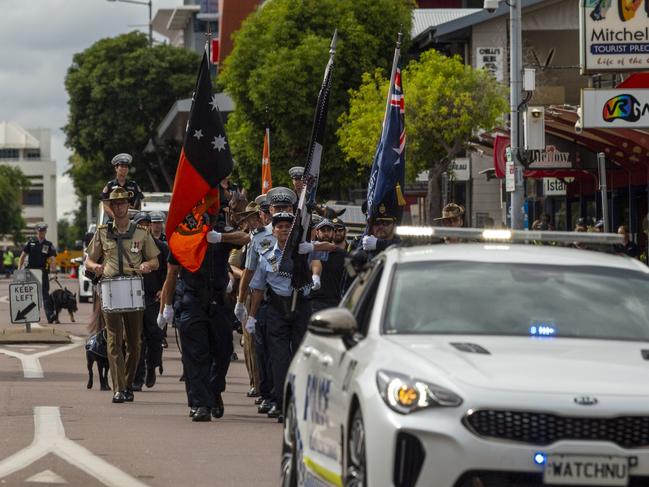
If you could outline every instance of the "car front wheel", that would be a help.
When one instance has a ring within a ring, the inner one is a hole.
[[[354,413],[350,425],[347,443],[347,469],[344,486],[346,487],[366,487],[366,460],[365,439],[364,424],[362,414],[359,407]]]
[[[291,397],[286,408],[286,413],[284,421],[282,457],[281,474],[281,487],[298,487],[298,457],[299,453],[298,444],[298,432],[296,408],[294,399]]]

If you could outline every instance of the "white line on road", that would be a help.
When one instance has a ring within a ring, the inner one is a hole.
[[[0,302],[2,303],[9,304],[9,296],[7,295],[5,296],[0,296]]]
[[[69,350],[77,347],[83,344],[84,340],[78,337],[72,336],[73,343],[52,349],[32,354],[26,354],[0,347],[0,353],[19,359],[21,362],[25,378],[43,378],[44,374],[40,362],[39,358],[49,355]]]
[[[47,454],[54,454],[98,480],[105,485],[111,487],[146,487],[146,485],[98,457],[85,448],[66,437],[58,407],[48,407],[42,406],[34,408],[35,433],[32,444],[0,462],[0,479],[6,477],[31,465]]]

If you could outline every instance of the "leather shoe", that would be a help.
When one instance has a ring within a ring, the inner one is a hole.
[[[211,421],[210,409],[206,407],[199,407],[196,411],[192,418],[192,421],[197,422],[207,422]]]
[[[258,397],[259,393],[258,395],[256,388],[255,387],[251,387],[249,391],[246,393],[247,397]]]
[[[189,413],[189,417],[193,417],[195,414],[198,408],[191,407]]]
[[[269,400],[264,400],[258,407],[258,413],[260,414],[264,414],[268,413],[271,409],[272,408],[272,404]]]
[[[137,392],[141,392],[143,384],[139,383],[134,383],[132,389],[132,391]]]
[[[273,407],[268,411],[267,416],[270,418],[279,418],[279,417],[281,414],[281,409],[279,408],[275,405],[273,405]]]
[[[254,403],[255,405],[259,405],[264,401],[263,397],[259,396],[255,399]]]
[[[147,366],[146,373],[145,384],[147,388],[150,388],[154,386],[156,382],[156,377],[155,368],[148,368]]]
[[[113,395],[112,402],[115,403],[123,403],[125,400],[124,394],[123,393],[118,391]]]
[[[126,402],[133,402],[134,400],[134,395],[132,390],[124,390],[126,391],[122,391],[122,393]]]
[[[224,405],[221,394],[220,393],[216,395],[216,406],[210,410],[213,417],[218,419],[219,418],[223,417],[224,413]]]

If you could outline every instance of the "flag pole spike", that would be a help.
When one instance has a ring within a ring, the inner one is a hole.
[[[337,33],[337,29],[335,29],[330,46],[330,55],[332,55],[336,52],[337,40],[338,35]]]
[[[208,67],[211,63],[211,39],[212,35],[210,22],[207,22],[207,29],[205,33],[205,50],[207,53],[207,57]]]

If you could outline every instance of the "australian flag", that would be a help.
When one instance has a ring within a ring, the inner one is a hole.
[[[398,63],[395,74],[390,87],[390,96],[386,111],[382,134],[374,157],[368,185],[367,204],[367,218],[369,222],[376,213],[379,205],[383,204],[400,219],[400,208],[406,204],[402,193],[405,177],[405,146],[406,140],[404,110],[404,95],[402,87],[400,67]]]

